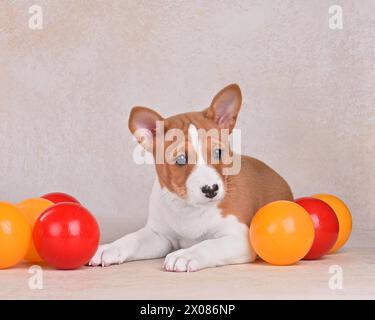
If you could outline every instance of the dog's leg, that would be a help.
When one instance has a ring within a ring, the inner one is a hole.
[[[242,237],[238,235],[230,235],[219,238],[206,240],[186,249],[181,249],[171,253],[166,256],[164,264],[164,268],[168,271],[185,272],[196,271],[205,268],[219,266],[229,264],[233,264],[246,263],[255,260],[256,256],[249,243],[248,237]]]
[[[114,264],[120,264],[127,261],[158,258],[163,257],[172,250],[172,245],[170,241],[160,234],[155,232],[147,226],[135,232],[127,235],[109,244],[101,245],[94,256],[88,264],[92,266],[99,266],[97,265],[108,266]]]

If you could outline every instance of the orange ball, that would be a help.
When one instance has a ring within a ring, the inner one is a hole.
[[[271,264],[276,265],[288,265],[296,263],[306,255],[312,246],[314,239],[314,227],[311,219],[307,211],[301,206],[293,202],[281,200],[272,202],[259,209],[253,218],[250,228],[250,241],[255,251],[262,259]]]
[[[329,252],[332,253],[340,249],[348,240],[350,236],[352,229],[352,217],[349,209],[343,201],[337,197],[333,195],[327,194],[318,194],[311,196],[321,200],[327,203],[335,212],[339,222],[339,233],[336,242]]]
[[[0,202],[0,269],[8,268],[15,265],[24,258],[30,244],[31,238],[31,228],[27,220],[20,210],[15,206],[11,204],[3,202]]]
[[[21,202],[17,205],[18,207],[27,219],[32,229],[33,229],[35,222],[40,215],[42,213],[48,208],[54,205],[54,203],[46,199],[40,198],[30,198],[32,199],[27,199]],[[38,253],[35,247],[33,239],[31,240],[30,245],[24,259],[30,262],[42,262],[43,260]]]

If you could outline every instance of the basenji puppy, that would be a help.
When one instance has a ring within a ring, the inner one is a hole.
[[[167,271],[178,272],[186,272],[230,264],[248,263],[255,260],[256,256],[249,241],[249,226],[253,216],[259,208],[274,200],[293,200],[291,189],[283,178],[266,164],[252,157],[237,154],[232,151],[230,143],[237,117],[241,107],[242,97],[239,85],[231,84],[220,91],[214,98],[210,106],[202,111],[185,113],[166,118],[149,108],[136,106],[132,109],[129,118],[129,128],[142,147],[153,155],[157,176],[152,189],[149,205],[149,214],[146,226],[111,243],[102,245],[88,264],[92,266],[108,266],[136,260],[165,257],[163,268]],[[177,132],[172,140],[168,135],[173,129]],[[219,132],[215,135],[204,135],[209,131]],[[235,157],[238,161],[234,169]],[[160,157],[163,161],[155,161]],[[176,135],[181,138],[175,140]]]

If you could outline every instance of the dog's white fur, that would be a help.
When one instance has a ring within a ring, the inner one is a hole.
[[[202,153],[202,147],[199,141],[197,128],[191,124],[189,128],[189,136],[197,155],[197,164],[187,180],[187,199],[182,199],[159,184],[159,180],[155,181],[149,203],[149,214],[147,223],[145,227],[114,242],[100,246],[95,255],[88,264],[95,266],[98,265],[107,266],[135,260],[158,258],[166,256],[163,267],[168,271],[195,271],[200,269],[228,264],[245,263],[254,260],[256,256],[249,243],[247,225],[240,222],[235,215],[228,215],[224,218],[218,204],[225,194],[221,177],[214,169],[205,163]],[[219,187],[217,196],[213,199],[205,198],[201,191],[202,185],[212,185],[216,183]]]

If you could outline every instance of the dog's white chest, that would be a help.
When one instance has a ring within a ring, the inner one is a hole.
[[[211,237],[217,231],[215,230],[221,223],[222,219],[221,210],[215,205],[200,207],[194,207],[185,205],[177,196],[160,187],[159,183],[156,181],[154,185],[150,201],[150,215],[152,216],[151,221],[153,225],[159,228],[162,228],[163,232],[167,231],[162,224],[167,225],[170,229],[171,237],[178,239],[182,247],[189,246]]]

